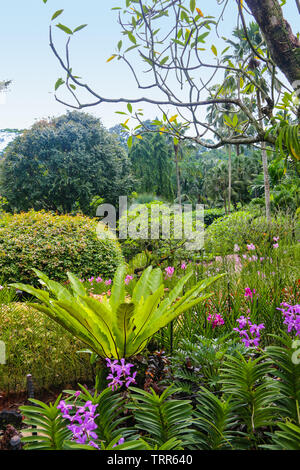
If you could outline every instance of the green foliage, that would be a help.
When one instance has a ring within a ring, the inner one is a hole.
[[[217,219],[221,217],[224,217],[225,215],[224,209],[206,209],[208,210],[204,210],[204,222],[205,226],[209,226],[210,225]]]
[[[210,225],[206,231],[205,246],[206,250],[217,254],[219,253],[226,254],[233,253],[235,243],[243,250],[246,248],[246,244],[252,243],[265,249],[272,247],[273,237],[278,237],[286,242],[292,241],[296,223],[292,217],[281,215],[272,218],[268,225],[265,217],[260,217],[248,211],[239,211],[223,218],[219,218]]]
[[[286,422],[278,422],[279,429],[272,433],[267,433],[271,440],[271,444],[262,445],[262,447],[268,450],[300,450],[300,426],[288,421]]]
[[[106,131],[98,119],[88,114],[77,112],[68,112],[68,114],[46,121],[38,122],[15,139],[6,149],[1,164],[1,194],[7,198],[11,210],[17,211],[33,209],[38,210],[53,210],[64,214],[80,208],[84,213],[89,213],[90,209],[89,205],[92,198],[97,195],[105,198],[106,202],[117,204],[119,194],[125,194],[131,191],[132,179],[130,171],[130,163],[124,150],[113,136]]]
[[[251,438],[259,428],[271,425],[274,421],[275,416],[273,401],[276,391],[273,380],[267,377],[271,372],[271,363],[262,355],[255,359],[251,358],[247,359],[241,355],[238,357],[228,356],[221,370],[220,380],[222,384],[222,389],[227,396],[231,396],[236,409],[237,416],[246,426],[247,432]]]
[[[97,386],[94,394],[90,393],[85,387],[79,385],[81,390],[79,401],[76,402],[77,406],[82,405],[87,401],[91,401],[93,405],[97,405],[97,413],[99,416],[94,420],[98,427],[96,432],[99,440],[106,446],[117,439],[117,442],[122,436],[126,441],[129,437],[131,440],[137,437],[133,436],[133,430],[129,427],[124,426],[129,417],[124,415],[124,399],[119,393],[115,393],[109,388],[105,388],[101,393],[97,393]],[[71,395],[64,401],[72,403],[75,392],[66,390],[65,393],[69,393]]]
[[[26,374],[32,374],[37,395],[42,391],[60,387],[78,382],[89,383],[94,380],[94,373],[86,355],[77,354],[78,350],[82,349],[83,344],[58,325],[23,302],[13,302],[12,296],[16,290],[3,288],[0,292],[0,340],[6,344],[6,365],[0,365],[0,395],[23,392],[26,388]]]
[[[7,281],[35,282],[35,278],[31,268],[40,269],[56,280],[66,280],[66,271],[71,270],[82,277],[100,274],[104,277],[111,277],[122,260],[121,250],[117,241],[109,239],[98,239],[96,233],[97,221],[83,216],[65,216],[54,215],[50,213],[29,211],[31,212],[12,215],[8,214],[0,214],[0,268],[3,278]]]
[[[157,445],[161,450],[163,445],[171,441],[176,442],[173,448],[180,449],[191,442],[193,432],[191,428],[192,420],[192,407],[189,400],[169,399],[173,394],[179,391],[170,385],[160,396],[151,389],[151,393],[134,387],[129,388],[134,392],[131,396],[133,403],[127,406],[133,411],[136,422],[136,428],[146,434],[146,438],[152,447]]]
[[[143,139],[135,141],[129,153],[129,157],[132,163],[132,170],[138,181],[137,191],[143,193],[155,193],[158,197],[162,197],[171,201],[174,197],[174,191],[172,183],[172,175],[174,167],[172,159],[172,149],[168,143],[166,137],[158,133],[150,134],[141,133]]]
[[[197,448],[209,450],[222,450],[239,448],[239,440],[244,433],[236,430],[237,424],[236,408],[231,398],[218,397],[203,387],[197,398],[197,409],[194,413],[194,419],[198,432],[195,441]]]
[[[287,335],[283,336],[278,338],[286,347],[276,346],[269,346],[266,350],[267,355],[272,361],[276,365],[276,369],[272,370],[271,375],[279,379],[276,382],[277,392],[274,397],[274,400],[281,416],[292,420],[300,426],[300,363],[296,364],[293,358],[294,351],[292,347],[292,339]]]
[[[278,135],[276,141],[276,148],[280,151],[282,156],[286,158],[286,153],[288,153],[294,160],[299,161],[300,159],[300,142],[299,144],[300,131],[299,133],[300,128],[299,124],[292,125],[288,122],[281,120],[279,126]],[[278,128],[276,125],[275,128]]]
[[[135,286],[130,300],[126,302],[125,295],[125,267],[120,265],[115,274],[110,298],[104,296],[101,302],[90,296],[80,281],[73,274],[68,273],[71,291],[56,282],[52,281],[44,274],[34,269],[42,284],[47,288],[49,292],[22,284],[13,284],[13,286],[37,298],[42,304],[32,302],[31,306],[44,313],[63,326],[75,336],[86,344],[95,352],[104,358],[108,357],[121,358],[130,357],[141,352],[154,334],[184,312],[190,309],[208,297],[209,294],[201,295],[219,276],[199,282],[179,299],[178,298],[191,274],[184,275],[166,297],[162,280],[162,273],[160,269],[147,268]]]
[[[195,393],[204,382],[212,390],[220,388],[219,377],[220,369],[227,354],[236,355],[239,353],[245,354],[245,347],[239,342],[229,341],[229,335],[222,336],[214,339],[194,334],[192,338],[182,338],[185,332],[182,332],[180,342],[173,359],[175,365],[174,370],[175,383],[185,392],[189,394]],[[187,367],[187,361],[188,359],[189,367]]]
[[[123,226],[125,221],[128,225],[129,236],[125,240],[120,240],[123,252],[126,260],[130,260],[135,256],[141,253],[145,253],[149,262],[153,265],[159,265],[166,259],[169,265],[191,257],[191,251],[184,246],[187,241],[184,237],[184,215],[174,212],[169,204],[157,200],[150,203],[143,204],[139,204],[135,207],[129,207],[127,214],[123,215],[119,220],[119,228]],[[200,232],[203,228],[201,222],[194,217],[193,224],[193,230],[197,229]],[[152,233],[152,227],[157,227],[157,232]],[[180,233],[176,232],[176,227],[180,229]],[[135,235],[130,237],[131,232]]]
[[[70,440],[72,434],[66,427],[66,423],[57,407],[61,398],[60,394],[54,404],[50,404],[49,406],[38,400],[30,399],[30,402],[36,406],[21,406],[20,409],[25,417],[24,424],[35,428],[34,431],[35,435],[23,437],[22,441],[25,445],[25,450],[63,450],[65,447],[66,441]]]

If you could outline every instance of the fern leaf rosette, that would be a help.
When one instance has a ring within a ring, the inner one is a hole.
[[[40,303],[30,303],[31,306],[47,315],[85,343],[102,358],[128,358],[140,353],[154,334],[182,314],[210,296],[211,294],[203,293],[207,288],[224,274],[200,281],[180,297],[183,288],[193,273],[189,273],[180,279],[172,290],[166,293],[164,288],[162,271],[158,268],[149,267],[145,270],[135,286],[131,298],[126,297],[125,286],[126,267],[122,265],[116,270],[110,297],[104,295],[101,302],[90,296],[78,278],[71,273],[68,273],[70,290],[59,283],[51,280],[44,274],[38,270],[34,270],[44,289],[38,289],[28,285],[20,284],[11,284],[16,288],[26,292],[38,299]]]

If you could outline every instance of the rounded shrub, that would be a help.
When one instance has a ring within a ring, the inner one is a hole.
[[[246,249],[246,244],[254,243],[252,244],[261,246],[267,249],[274,244],[273,237],[278,237],[286,243],[295,241],[296,220],[286,215],[279,215],[271,219],[270,223],[267,223],[266,217],[257,215],[247,211],[240,211],[214,221],[207,229],[205,235],[205,250],[214,254],[226,254],[233,253],[235,243],[242,249]]]
[[[42,211],[38,212],[32,211],[13,215],[1,213],[0,218],[0,270],[2,278],[7,282],[24,282],[36,283],[36,276],[31,268],[39,269],[51,278],[58,281],[66,280],[66,272],[70,271],[83,278],[94,275],[100,275],[104,278],[112,277],[117,267],[123,260],[121,249],[117,240],[108,238],[102,239],[97,236],[96,229],[99,224],[97,220],[80,215],[75,216],[63,215],[56,215]]]
[[[189,259],[195,253],[190,250],[188,243],[191,242],[184,237],[184,214],[174,213],[172,205],[157,200],[146,204],[138,204],[129,208],[126,214],[126,220],[124,214],[119,220],[119,229],[125,221],[128,225],[128,237],[121,241],[122,249],[126,260],[131,260],[138,255],[142,253],[146,253],[151,255],[151,263],[159,264],[164,261],[170,264]],[[194,216],[192,221],[193,231],[199,230],[203,231],[203,225],[200,221],[196,221],[196,217],[193,213]],[[130,235],[130,228],[135,227],[137,232],[132,238]]]

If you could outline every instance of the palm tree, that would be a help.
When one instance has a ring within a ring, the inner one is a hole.
[[[256,101],[259,121],[262,128],[264,125],[264,117],[262,109],[262,94],[261,90],[267,94],[268,88],[266,81],[261,75],[259,69],[259,63],[255,57],[244,32],[243,28],[236,28],[233,32],[233,36],[237,38],[239,42],[235,42],[231,40],[227,40],[227,42],[233,49],[233,54],[225,56],[223,60],[232,60],[239,65],[243,66],[245,58],[249,57],[248,67],[250,67],[254,73],[256,82],[260,87],[256,92]],[[261,148],[262,162],[264,178],[265,204],[266,217],[269,222],[270,220],[270,187],[268,171],[268,164],[266,147],[266,143],[262,141]],[[264,46],[264,42],[256,22],[251,22],[247,29],[247,35],[254,47],[259,47],[262,49]],[[238,94],[239,92],[239,76],[238,78]]]

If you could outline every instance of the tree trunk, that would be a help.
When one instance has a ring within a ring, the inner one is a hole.
[[[294,34],[288,22],[284,19],[282,10],[278,0],[246,0],[247,5],[251,11],[263,34],[272,58],[294,88],[300,88],[300,41]]]
[[[262,153],[262,161],[264,180],[265,203],[265,206],[267,222],[269,223],[271,218],[270,215],[270,188],[268,170],[268,165],[266,147],[266,143],[262,141],[261,145]],[[263,121],[263,117],[261,99],[260,91],[258,89],[257,92],[257,99],[258,113],[260,124],[263,129],[264,126]]]
[[[228,150],[228,214],[230,214],[231,208],[231,201],[232,183],[232,173],[231,154],[231,146],[229,143]]]
[[[229,214],[228,213],[227,211],[226,196],[226,189],[224,192],[223,198],[224,196],[224,203],[225,215]]]
[[[177,189],[177,196],[178,204],[181,205],[181,193],[180,178],[180,174],[178,158],[178,153],[179,147],[178,145],[174,145],[175,158],[176,170]]]

